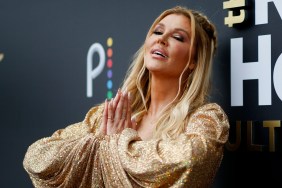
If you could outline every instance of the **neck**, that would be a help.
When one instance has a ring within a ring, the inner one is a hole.
[[[167,105],[174,100],[178,92],[179,82],[178,84],[178,79],[164,78],[165,77],[159,78],[155,78],[157,77],[152,76],[151,83],[151,101],[150,106],[148,111],[151,116],[158,116]]]

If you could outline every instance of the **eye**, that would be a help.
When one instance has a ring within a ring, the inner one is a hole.
[[[160,35],[162,35],[164,33],[160,31],[154,31],[153,34]]]
[[[185,41],[184,40],[184,36],[183,38],[181,35],[174,35],[173,38],[181,42]]]

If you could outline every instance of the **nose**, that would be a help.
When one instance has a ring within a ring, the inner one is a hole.
[[[165,35],[160,35],[162,36],[159,36],[157,43],[158,41],[158,43],[163,45],[166,46],[167,44],[167,39]]]

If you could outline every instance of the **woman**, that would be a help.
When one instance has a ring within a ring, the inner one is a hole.
[[[122,88],[113,99],[90,109],[83,121],[69,126],[65,129],[56,131],[51,137],[40,139],[29,147],[24,160],[24,167],[30,176],[35,187],[174,187],[209,187],[212,183],[223,156],[224,145],[228,138],[229,125],[228,119],[220,106],[214,103],[208,103],[207,100],[212,60],[216,46],[216,33],[215,28],[204,15],[198,12],[181,7],[174,7],[163,12],[155,21],[148,32],[144,45],[139,49],[124,81]]]

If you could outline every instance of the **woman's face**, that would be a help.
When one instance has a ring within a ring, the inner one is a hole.
[[[191,36],[190,20],[186,16],[179,14],[170,14],[163,18],[153,29],[153,33],[146,39],[145,44],[145,53],[144,58],[145,64],[147,68],[152,74],[161,75],[167,77],[173,77],[178,79],[180,75],[183,71],[188,62],[191,45],[190,34]]]

